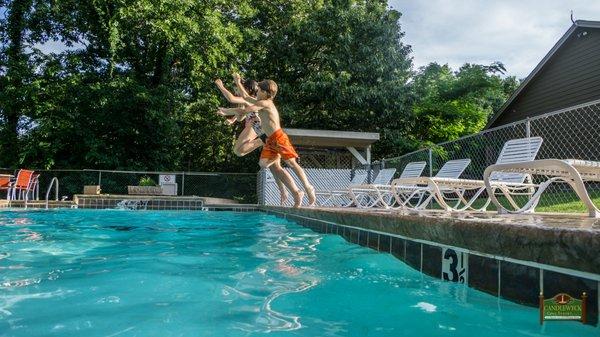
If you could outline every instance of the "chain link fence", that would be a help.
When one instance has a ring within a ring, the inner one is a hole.
[[[253,204],[257,202],[256,189],[257,174],[248,173],[218,173],[196,172],[163,172],[141,171],[93,170],[35,170],[39,175],[39,198],[44,199],[53,177],[57,177],[59,181],[59,191],[60,197],[65,197],[69,200],[76,194],[82,194],[84,185],[99,185],[103,194],[117,194],[124,195],[128,194],[128,186],[138,186],[143,178],[150,179],[155,184],[159,185],[159,175],[174,175],[177,186],[177,196],[195,196],[231,199],[243,203]],[[16,175],[16,171],[5,169],[0,172]],[[50,195],[54,197],[54,187]]]
[[[485,168],[495,163],[505,142],[511,139],[538,136],[542,137],[544,141],[536,159],[579,159],[595,161],[600,161],[600,100],[538,116],[525,120],[485,131],[453,141],[443,143],[421,150],[398,157],[382,160],[383,167],[396,167],[398,176],[407,163],[424,160],[427,164],[424,175],[435,175],[447,160],[470,158],[472,162],[460,178],[482,180]],[[558,183],[550,186],[542,196],[541,200],[536,210],[542,212],[586,212],[585,208],[568,185]],[[600,185],[596,183],[587,183],[589,192],[596,205],[600,205]],[[540,183],[545,177],[534,177],[534,183]],[[480,198],[482,202],[487,197],[484,193]],[[524,196],[520,202],[526,202]]]

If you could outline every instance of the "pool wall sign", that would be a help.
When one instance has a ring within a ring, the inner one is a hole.
[[[468,253],[460,251],[455,250],[450,248],[444,248],[442,251],[442,279],[446,281],[456,282],[457,283],[468,284]]]
[[[549,299],[544,299],[543,293],[540,293],[539,299],[540,311],[540,325],[546,320],[578,320],[585,324],[586,322],[586,316],[587,304],[586,305],[587,295],[584,291],[580,299],[575,298],[565,293],[560,293]]]

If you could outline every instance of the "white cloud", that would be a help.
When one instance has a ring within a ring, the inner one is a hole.
[[[442,0],[414,1],[389,0],[389,5],[403,13],[401,20],[402,29],[406,34],[404,42],[412,46],[415,66],[423,66],[430,62],[447,63],[456,69],[465,62],[488,64],[495,61],[504,62],[509,74],[522,78],[527,76],[571,25],[569,16],[572,9],[576,19],[589,20],[600,20],[600,0],[577,0],[567,1],[549,0],[545,1],[525,0],[486,1],[482,0]]]

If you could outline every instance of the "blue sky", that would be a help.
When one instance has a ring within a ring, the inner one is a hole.
[[[409,1],[389,0],[389,5],[403,13],[401,21],[402,29],[406,34],[404,42],[412,46],[415,67],[423,66],[430,62],[447,63],[455,69],[465,62],[489,64],[494,61],[500,61],[504,63],[509,74],[522,78],[526,77],[571,25],[569,10],[573,10],[575,19],[600,21],[600,0],[574,0],[568,1],[546,0],[505,0],[501,1],[467,0],[415,0]]]

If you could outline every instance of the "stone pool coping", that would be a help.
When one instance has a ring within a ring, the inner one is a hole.
[[[145,202],[145,209],[150,210],[218,210],[247,211],[256,210],[257,205],[251,204],[238,204],[235,200],[209,197],[189,196],[163,196],[141,195],[115,195],[111,194],[89,195],[82,195],[78,194],[73,196],[73,202],[79,208],[89,208],[96,209],[115,208],[119,202],[124,200],[137,201],[141,200]]]
[[[231,199],[191,196],[150,196],[116,195],[102,194],[100,195],[75,195],[73,201],[49,201],[48,208],[54,209],[59,208],[100,209],[114,209],[120,201],[127,200],[141,200],[145,201],[145,210],[179,210],[210,211],[230,211],[241,212],[258,211],[257,204],[241,204]],[[7,200],[0,200],[0,209],[13,208],[25,208],[24,201],[20,200],[16,200],[9,203]],[[27,208],[32,209],[44,209],[46,205],[45,200],[32,200],[27,202]]]
[[[600,220],[579,215],[541,215],[537,214],[517,215],[510,214],[502,215],[495,213],[449,213],[438,211],[408,212],[396,212],[359,209],[323,208],[293,208],[269,206],[261,206],[260,209],[305,217],[358,228],[399,235],[413,239],[427,241],[486,254],[566,268],[594,274],[600,274]]]

